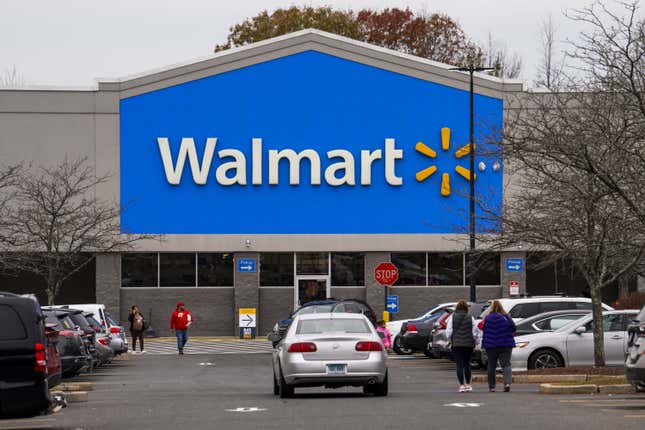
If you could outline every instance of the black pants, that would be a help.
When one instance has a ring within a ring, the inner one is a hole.
[[[132,330],[131,332],[132,340],[132,350],[136,352],[136,342],[138,338],[140,341],[140,347],[142,352],[144,349],[144,347],[143,330],[139,331]]]
[[[488,358],[487,372],[489,388],[494,389],[496,384],[496,371],[498,360],[503,372],[503,381],[504,385],[510,385],[512,381],[512,372],[510,363],[512,352],[512,348],[488,348],[486,351]]]
[[[469,386],[471,383],[471,367],[470,363],[472,354],[473,352],[473,348],[463,347],[454,347],[452,349],[455,360],[456,366],[457,377],[459,381],[460,385],[468,384]]]

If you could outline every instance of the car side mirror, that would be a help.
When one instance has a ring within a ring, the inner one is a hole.
[[[272,332],[267,335],[267,339],[272,342],[272,343],[277,344],[282,338],[280,334],[275,332]]]
[[[580,335],[586,332],[587,331],[585,326],[580,326],[576,328],[574,332],[579,335]]]

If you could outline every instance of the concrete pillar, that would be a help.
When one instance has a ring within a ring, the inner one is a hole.
[[[519,294],[526,294],[526,253],[523,251],[509,251],[500,253],[500,259],[501,285],[502,297],[510,297],[510,285],[512,281],[519,282]],[[522,259],[523,262],[521,271],[507,271],[506,262],[507,258],[513,258]]]
[[[640,293],[645,293],[645,277],[640,275],[638,275],[637,278],[637,291]]]
[[[384,310],[385,288],[376,282],[374,278],[374,271],[380,262],[391,262],[391,257],[389,252],[367,252],[365,255],[365,290],[366,301],[377,314],[379,319],[381,317]]]
[[[236,253],[234,259],[235,313],[234,311],[235,327],[234,336],[239,336],[239,308],[256,308],[256,337],[258,334],[258,317],[260,312],[259,305],[260,263],[260,253],[246,252],[244,253]],[[238,269],[238,261],[241,259],[254,259],[256,263],[254,272],[240,272]]]
[[[96,302],[100,304],[104,304],[110,314],[118,317],[123,321],[120,311],[120,297],[121,275],[121,258],[119,253],[110,253],[108,254],[100,254],[96,256],[96,270],[95,274],[96,282]]]

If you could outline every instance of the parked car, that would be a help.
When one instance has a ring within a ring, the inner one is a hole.
[[[387,322],[386,326],[393,336],[398,335],[401,330],[403,324],[411,320],[422,320],[426,318],[430,315],[437,312],[438,310],[449,307],[453,307],[457,304],[454,302],[449,303],[443,303],[432,307],[415,318],[395,320]]]
[[[74,304],[72,305],[64,305],[61,307],[70,307],[91,313],[96,320],[100,323],[102,328],[110,335],[110,346],[116,355],[128,352],[128,343],[125,328],[113,318],[111,316],[103,304]]]
[[[625,363],[627,380],[640,392],[645,392],[645,305],[639,313],[628,326],[628,353]]]
[[[513,368],[524,369],[546,368],[576,366],[587,366],[594,365],[592,319],[592,315],[588,314],[552,332],[543,332],[516,337],[516,346],[513,351],[511,362]],[[634,310],[626,310],[624,311],[608,311],[603,313],[604,343],[605,359],[608,366],[624,366],[628,340],[627,327],[638,312]]]
[[[0,416],[32,416],[40,413],[48,409],[51,403],[47,378],[47,340],[40,306],[37,300],[9,293],[0,292]]]
[[[416,352],[421,351],[429,355],[428,345],[428,341],[425,336],[419,334],[419,329],[429,337],[436,319],[440,317],[446,309],[454,309],[455,303],[444,303],[434,307],[430,311],[426,312],[417,318],[408,320],[402,320],[399,330],[396,332],[390,331],[394,337],[392,350],[399,355],[408,355]],[[403,339],[406,332],[408,337],[404,343]],[[390,327],[396,328],[396,324]],[[408,324],[412,323],[411,328]]]
[[[271,332],[277,335],[271,336],[275,339],[281,339],[285,335],[293,320],[296,316],[301,315],[315,313],[336,313],[341,312],[356,313],[360,313],[366,316],[375,328],[376,324],[376,314],[370,306],[366,302],[356,299],[345,299],[339,300],[331,298],[329,299],[307,302],[294,311],[288,318],[278,321]],[[274,347],[277,345],[277,342],[272,342]]]
[[[450,340],[447,335],[446,331],[449,319],[454,311],[454,308],[449,308],[445,314],[435,321],[429,342],[429,348],[430,354],[425,354],[434,357],[452,357],[452,351],[450,347]],[[469,303],[469,316],[473,317],[477,322],[479,319],[481,314],[488,304],[487,302],[477,302],[475,303]],[[481,365],[480,350],[476,350],[473,354],[473,361],[479,365]]]
[[[295,387],[306,387],[323,386],[327,388],[336,388],[344,386],[361,386],[366,394],[384,396],[388,394],[387,354],[373,325],[365,315],[354,313],[312,313],[297,315],[284,337],[279,342],[272,355],[274,393],[283,398],[293,396]],[[272,333],[270,337],[274,338],[278,334]]]
[[[95,331],[95,347],[97,351],[99,363],[99,366],[111,363],[111,362],[114,357],[114,352],[110,346],[111,339],[109,334],[102,328],[99,322],[94,319],[92,313],[85,313],[86,320]]]
[[[61,359],[62,367],[62,378],[68,378],[76,375],[91,365],[91,357],[86,349],[81,333],[76,327],[69,317],[68,312],[58,309],[45,309],[43,312],[46,324],[51,324],[51,327],[58,331],[59,336],[58,349]]]
[[[542,313],[529,318],[524,319],[517,325],[517,329],[514,335],[519,336],[547,331],[553,331],[558,329],[571,322],[591,313],[591,310],[581,310],[576,309],[572,310],[561,310]]]
[[[91,357],[90,367],[95,367],[98,363],[98,356],[95,345],[95,331],[89,324],[83,314],[83,310],[74,309],[66,307],[59,307],[55,306],[51,307],[43,307],[44,310],[60,309],[68,313],[67,315],[74,325],[75,329],[80,332],[81,337],[86,353]]]
[[[48,385],[50,389],[60,384],[62,376],[62,365],[60,355],[58,351],[59,333],[52,324],[45,324],[45,335],[47,340],[46,344],[47,362],[47,375]]]
[[[535,297],[530,297],[508,298],[498,299],[507,313],[513,318],[516,323],[520,323],[523,319],[547,312],[559,310],[572,310],[577,309],[591,311],[591,299],[582,297],[550,296],[537,296]],[[603,304],[603,310],[607,311],[614,310],[610,306]],[[480,318],[483,318],[489,313],[488,307],[482,314]]]

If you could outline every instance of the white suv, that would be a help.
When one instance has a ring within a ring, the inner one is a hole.
[[[591,299],[587,298],[579,297],[551,296],[537,296],[535,297],[509,298],[498,299],[507,313],[511,316],[516,323],[526,318],[546,312],[561,310],[567,310],[578,309],[591,311],[592,308]],[[609,305],[602,304],[603,310],[607,311],[614,310]],[[485,317],[489,312],[488,308],[482,313],[481,318]]]

